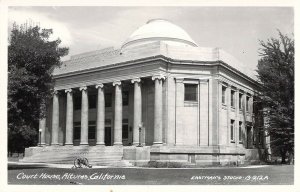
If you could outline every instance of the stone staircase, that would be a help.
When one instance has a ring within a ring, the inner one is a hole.
[[[105,166],[122,167],[126,167],[133,166],[129,161],[123,160],[123,147],[121,146],[63,146],[47,146],[43,147],[35,147],[27,148],[25,152],[25,156],[20,162],[42,163],[61,164],[73,164],[75,158],[80,157],[84,157],[88,159],[89,163],[93,166]]]

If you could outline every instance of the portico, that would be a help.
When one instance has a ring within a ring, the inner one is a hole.
[[[106,118],[105,109],[105,94],[106,86],[110,88],[113,87],[113,95],[111,91],[110,93],[113,97],[114,106],[113,107],[113,134],[112,138],[113,140],[112,145],[123,145],[122,138],[123,110],[123,97],[122,84],[126,83],[126,86],[131,88],[133,96],[133,100],[132,130],[129,131],[132,137],[130,143],[126,143],[126,145],[139,145],[139,126],[143,125],[142,118],[142,90],[143,82],[141,78],[133,78],[133,79],[114,81],[115,82],[98,83],[93,85],[56,90],[53,92],[52,105],[52,121],[57,123],[52,123],[51,132],[51,142],[46,143],[49,145],[58,145],[59,128],[58,127],[59,123],[62,119],[59,114],[61,110],[59,109],[58,100],[64,99],[66,103],[66,107],[63,112],[66,114],[65,121],[65,131],[63,132],[65,139],[62,145],[74,145],[74,141],[73,137],[74,133],[74,106],[73,92],[75,91],[80,92],[81,96],[80,121],[81,128],[80,135],[80,141],[79,145],[89,145],[88,139],[89,131],[89,102],[97,103],[96,112],[96,119],[95,144],[98,145],[105,145],[105,116]],[[154,90],[155,94],[154,105],[156,115],[153,114],[155,124],[154,128],[155,138],[153,143],[158,145],[162,144],[162,110],[163,106],[162,102],[163,98],[162,91],[162,84],[165,77],[161,75],[157,76],[147,77],[142,79],[153,80]],[[89,97],[89,90],[94,88],[98,91],[96,97]],[[98,101],[90,101],[90,99],[95,99]],[[107,108],[112,108],[112,106],[107,106]],[[44,118],[41,122],[46,120]]]

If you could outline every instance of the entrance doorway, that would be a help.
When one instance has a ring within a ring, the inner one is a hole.
[[[112,131],[111,126],[112,128],[111,119],[105,119],[105,136],[104,141],[106,146],[112,146]]]
[[[122,124],[122,142],[124,146],[128,146],[132,144],[131,143],[129,137],[129,132],[130,132],[128,123],[128,119],[123,119]]]
[[[112,145],[111,140],[111,127],[105,127],[105,145],[107,146],[111,146]]]

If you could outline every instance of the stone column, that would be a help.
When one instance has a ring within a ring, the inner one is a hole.
[[[80,88],[80,91],[82,91],[82,98],[81,115],[81,130],[80,145],[88,145],[88,106],[89,108],[88,101],[88,91],[86,86]]]
[[[113,86],[115,86],[115,103],[114,114],[115,112],[114,121],[114,145],[122,145],[122,93],[121,82],[119,81],[115,82],[113,82]]]
[[[181,112],[183,111],[184,107],[184,79],[182,78],[176,78],[176,92],[175,96],[176,100],[176,145],[183,145],[184,130],[183,123],[183,119],[184,117]]]
[[[46,134],[45,135],[46,127],[46,118],[44,117],[40,119],[39,122],[39,130],[41,131],[41,135],[40,142],[39,142],[42,146],[46,145],[45,140],[45,138]]]
[[[73,98],[72,89],[66,89],[65,91],[67,94],[67,101],[66,118],[66,140],[65,145],[73,145]]]
[[[163,144],[162,139],[162,82],[164,78],[163,76],[153,76],[152,79],[153,80],[155,81],[155,94],[154,113],[154,140],[153,144],[156,145],[161,145]]]
[[[98,89],[98,94],[97,111],[97,138],[96,144],[99,145],[105,145],[104,138],[105,140],[105,99],[104,90],[104,86],[102,83],[98,83],[100,84],[96,85],[96,89]]]
[[[58,139],[59,123],[59,97],[58,92],[56,89],[53,94],[53,102],[52,119],[52,138],[51,145],[58,145]]]
[[[139,78],[135,78],[137,79],[132,79],[131,82],[134,83],[134,107],[133,132],[133,145],[138,145],[139,143],[139,126],[141,125],[142,121],[142,102],[141,85],[141,79]]]

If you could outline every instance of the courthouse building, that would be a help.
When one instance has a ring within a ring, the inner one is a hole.
[[[63,163],[71,163],[75,157],[87,157],[91,164],[104,165],[121,165],[128,166],[133,165],[146,164],[150,161],[177,162],[200,165],[243,163],[258,160],[262,139],[261,133],[256,127],[255,116],[253,105],[255,96],[259,89],[259,85],[251,76],[244,66],[232,56],[219,48],[206,48],[197,43],[181,28],[169,21],[161,19],[152,19],[139,28],[117,49],[112,47],[72,56],[59,67],[54,69],[53,76],[55,81],[53,97],[47,107],[46,119],[40,119],[41,147],[33,147],[26,150],[26,155],[23,161]]]

